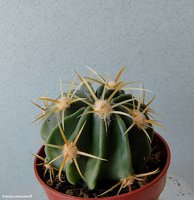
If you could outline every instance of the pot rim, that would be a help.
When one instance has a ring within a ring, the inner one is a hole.
[[[166,148],[167,158],[166,163],[164,167],[158,176],[150,182],[146,184],[146,185],[131,192],[123,194],[117,195],[119,196],[100,197],[99,199],[106,200],[117,200],[118,198],[122,199],[123,198],[128,197],[145,190],[148,188],[149,188],[160,180],[166,173],[169,167],[171,159],[171,155],[169,146],[165,139],[159,134],[157,133],[155,133],[160,140],[164,144]],[[40,177],[38,173],[36,164],[37,160],[37,159],[35,156],[34,163],[34,170],[36,177],[42,186],[46,189],[51,191],[56,194],[60,196],[66,196],[72,198],[81,199],[79,200],[87,199],[82,197],[73,196],[59,192],[56,190],[48,186]],[[44,146],[44,144],[39,150],[37,154],[39,155],[42,150],[43,150]],[[97,199],[95,198],[86,198],[89,199]]]

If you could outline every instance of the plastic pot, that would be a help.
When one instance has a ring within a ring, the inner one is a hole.
[[[169,147],[167,143],[164,139],[163,137],[156,133],[155,136],[156,141],[157,139],[158,147],[161,152],[161,159],[163,163],[163,167],[161,171],[157,177],[150,182],[144,186],[131,192],[123,194],[117,196],[103,197],[98,199],[103,200],[159,200],[159,197],[165,185],[166,181],[167,171],[169,167],[171,156]],[[36,165],[39,161],[36,157],[34,163],[34,169],[36,177],[44,189],[47,195],[49,200],[80,200],[89,199],[87,198],[83,198],[72,196],[65,194],[59,192],[53,189],[43,182],[43,181],[40,176],[42,172],[40,167]],[[37,154],[43,156],[41,157],[45,157],[44,149],[43,145],[38,152]],[[97,198],[88,198],[92,200]]]

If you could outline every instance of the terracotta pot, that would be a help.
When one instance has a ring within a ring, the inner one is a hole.
[[[134,191],[116,196],[106,197],[99,198],[99,199],[104,200],[159,200],[160,193],[161,193],[165,185],[166,181],[167,171],[169,167],[171,157],[170,155],[170,151],[169,147],[167,143],[160,135],[156,133],[155,138],[158,142],[158,148],[160,149],[161,153],[161,157],[162,161],[164,164],[163,168],[158,176],[153,180],[149,183],[142,187]],[[45,191],[47,195],[49,200],[83,200],[87,198],[84,198],[76,197],[64,194],[57,191],[51,188],[42,181],[44,180],[41,179],[39,174],[41,173],[40,167],[36,165],[39,161],[36,157],[34,163],[34,168],[35,174],[40,184],[41,184]],[[42,156],[43,158],[45,155],[44,150],[44,146],[42,146],[40,150],[39,150],[37,154]],[[95,198],[88,198],[91,199],[97,199]]]

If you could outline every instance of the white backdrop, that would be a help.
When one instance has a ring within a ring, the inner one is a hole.
[[[123,79],[143,81],[146,87],[155,92],[157,97],[153,107],[160,114],[159,119],[167,128],[167,132],[157,129],[169,142],[172,152],[171,172],[182,178],[194,189],[194,113],[194,87],[194,0],[165,0],[161,1],[141,0],[104,0],[98,1],[86,0],[82,1],[70,0],[63,1],[55,0],[40,1],[20,0],[0,1],[0,125],[0,150],[1,154],[0,161],[0,195],[5,194],[33,194],[34,199],[41,200],[45,197],[33,174],[33,159],[30,153],[35,153],[39,147],[38,141],[40,140],[38,124],[30,125],[38,111],[30,101],[43,94],[53,97],[57,96],[59,91],[58,80],[69,81],[74,77],[74,70],[82,72],[86,69],[82,66],[87,65],[91,67],[95,66],[98,71],[113,77],[124,64],[127,68]]]

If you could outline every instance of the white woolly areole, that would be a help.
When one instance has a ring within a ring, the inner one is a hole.
[[[96,113],[102,118],[103,118],[103,119],[108,117],[110,116],[110,112],[112,109],[110,104],[105,100],[99,100],[97,101],[96,101],[93,108]]]
[[[59,110],[61,110],[65,109],[69,107],[71,103],[71,99],[66,97],[60,97],[62,98],[58,99],[58,103],[56,105]]]
[[[68,158],[66,159],[70,162],[73,162],[71,161],[77,157],[77,153],[78,149],[77,149],[76,145],[71,142],[72,143],[66,144],[64,145],[63,154],[65,159],[66,155]]]

